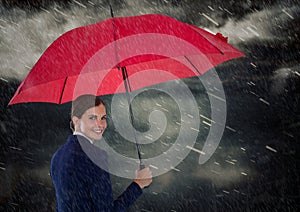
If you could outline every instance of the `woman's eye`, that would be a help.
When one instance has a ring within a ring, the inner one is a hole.
[[[90,117],[90,120],[96,120],[96,118],[97,117],[94,116]]]
[[[102,117],[101,120],[107,120],[107,117]]]

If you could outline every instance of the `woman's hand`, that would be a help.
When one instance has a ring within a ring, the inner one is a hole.
[[[136,182],[140,187],[140,188],[144,189],[142,188],[149,186],[151,184],[152,180],[152,173],[149,168],[150,167],[147,167],[141,170],[137,170],[136,172],[136,176],[134,180],[134,182]]]

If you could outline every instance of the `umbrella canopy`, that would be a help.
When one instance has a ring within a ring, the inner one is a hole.
[[[198,27],[186,24],[170,17],[156,14],[138,16],[113,18],[97,23],[77,28],[65,33],[51,44],[37,62],[17,90],[9,104],[29,102],[48,102],[60,104],[71,101],[81,95],[89,93],[99,96],[109,94],[125,92],[121,67],[126,67],[128,78],[135,80],[130,80],[130,90],[134,90],[155,84],[171,80],[196,76],[204,73],[211,68],[225,61],[242,56],[242,53],[227,43],[226,39],[219,34],[214,35]]]

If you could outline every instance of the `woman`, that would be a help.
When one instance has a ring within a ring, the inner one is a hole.
[[[106,116],[106,111],[104,102],[99,98],[93,95],[84,95],[77,98],[72,104],[71,123],[74,133],[68,137],[67,142],[54,153],[51,162],[51,177],[56,191],[57,211],[125,211],[142,193],[142,189],[147,186],[152,182],[152,176],[151,171],[147,168],[136,171],[136,177],[123,193],[114,201],[109,173],[105,171],[107,166],[107,157],[106,152],[94,146],[93,142],[102,138],[103,133],[107,127]]]

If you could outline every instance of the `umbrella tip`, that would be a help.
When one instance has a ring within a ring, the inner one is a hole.
[[[228,42],[228,37],[224,37],[221,33],[218,33],[214,36],[216,37],[224,42],[228,43],[226,42]]]

